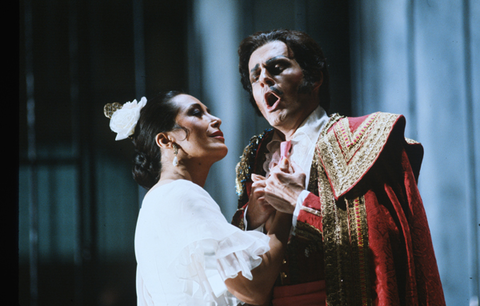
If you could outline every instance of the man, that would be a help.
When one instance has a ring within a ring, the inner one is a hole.
[[[250,95],[250,101],[259,114],[263,115],[273,128],[251,139],[237,167],[237,191],[239,195],[239,208],[232,222],[243,229],[267,229],[273,213],[278,210],[292,214],[293,230],[278,279],[272,291],[272,305],[445,305],[443,293],[426,217],[416,183],[424,150],[419,143],[404,138],[405,119],[398,115],[379,113],[357,118],[345,118],[338,115],[327,116],[329,105],[329,79],[326,62],[320,47],[305,33],[287,30],[276,30],[269,32],[257,33],[245,39],[239,47],[241,82]]]

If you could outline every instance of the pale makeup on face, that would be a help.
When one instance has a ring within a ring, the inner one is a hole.
[[[204,104],[194,97],[186,94],[181,94],[172,100],[179,106],[179,112],[176,118],[176,123],[189,132],[182,129],[170,132],[174,136],[176,142],[186,154],[189,159],[193,158],[214,159],[216,162],[226,155],[228,150],[225,144],[224,133],[220,130],[221,120],[211,114],[209,110]]]
[[[252,54],[249,61],[250,81],[252,85],[252,94],[260,111],[266,120],[274,127],[281,131],[288,138],[299,126],[308,115],[314,110],[318,103],[310,93],[303,93],[299,90],[304,83],[303,70],[294,58],[292,53],[284,43],[280,41],[274,41],[266,44],[255,50]]]

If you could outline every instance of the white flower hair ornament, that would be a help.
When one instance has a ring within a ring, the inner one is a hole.
[[[140,114],[141,109],[146,105],[147,101],[147,99],[143,96],[138,104],[136,99],[131,102],[127,102],[122,105],[119,102],[109,103],[104,106],[104,113],[107,118],[110,118],[110,128],[113,132],[117,133],[115,140],[117,141],[125,139],[129,137],[134,133]]]

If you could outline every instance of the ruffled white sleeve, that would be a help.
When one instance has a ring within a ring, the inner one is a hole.
[[[162,235],[162,242],[168,251],[162,250],[158,254],[154,254],[156,263],[154,269],[159,267],[167,271],[161,277],[171,271],[171,277],[176,279],[182,284],[184,293],[202,301],[215,302],[219,305],[230,305],[223,300],[230,298],[224,282],[228,278],[234,278],[241,272],[243,276],[251,280],[252,276],[251,270],[260,265],[262,260],[260,256],[269,250],[269,238],[265,234],[254,231],[243,231],[229,223],[222,214],[219,207],[205,190],[189,181],[180,180],[166,185],[170,190],[155,190],[147,195],[142,208],[144,216],[157,224],[158,235]],[[137,224],[136,240],[142,240],[141,233]],[[154,206],[158,211],[147,212],[147,206]],[[141,262],[137,256],[139,267]]]

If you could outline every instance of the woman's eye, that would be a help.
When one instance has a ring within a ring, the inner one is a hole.
[[[196,108],[191,109],[188,113],[189,116],[196,116],[198,117],[203,115],[203,113],[200,109]]]

